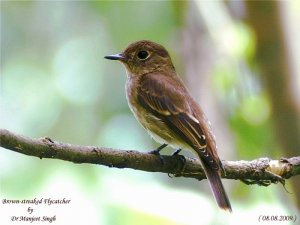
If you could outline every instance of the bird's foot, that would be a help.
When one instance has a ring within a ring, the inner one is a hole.
[[[178,155],[181,151],[183,149],[179,149],[175,150],[172,154],[172,156],[174,156]]]
[[[166,164],[165,163],[165,160],[163,158],[160,154],[160,151],[168,145],[166,144],[164,144],[160,146],[156,149],[149,152],[147,153],[151,154],[158,155],[160,159],[162,165]]]
[[[168,145],[166,144],[164,144],[160,146],[156,149],[149,152],[148,151],[149,154],[160,155],[160,151]]]
[[[182,149],[177,149],[177,150],[173,152],[172,156],[179,157],[179,159],[181,162],[181,167],[179,171],[180,172],[182,172],[184,169],[186,163],[186,159],[183,155],[179,155],[179,153],[180,153]]]
[[[186,162],[186,158],[182,155],[179,155],[179,153],[180,153],[182,149],[177,149],[177,150],[173,152],[172,157],[178,157],[178,158],[180,162],[180,166],[177,172],[173,174],[168,174],[169,177],[176,177],[181,175],[184,170]]]

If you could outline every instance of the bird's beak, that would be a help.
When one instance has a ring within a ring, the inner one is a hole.
[[[125,59],[124,55],[121,53],[117,53],[119,54],[108,55],[103,58],[105,58],[111,60],[120,60]]]

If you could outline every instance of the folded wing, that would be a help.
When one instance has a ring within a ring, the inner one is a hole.
[[[162,121],[183,141],[193,148],[206,163],[212,168],[219,169],[219,163],[207,149],[207,142],[205,134],[201,128],[199,122],[193,114],[192,108],[190,107],[188,99],[189,97],[187,92],[181,81],[177,78],[163,75],[164,74],[147,74],[141,77],[138,94],[138,99],[142,106]]]

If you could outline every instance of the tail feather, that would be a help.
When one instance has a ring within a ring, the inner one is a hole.
[[[213,168],[212,168],[202,159],[201,158],[202,165],[203,167],[208,180],[212,191],[215,198],[219,207],[230,212],[232,212],[232,210],[231,205],[223,185],[219,174],[218,171]]]

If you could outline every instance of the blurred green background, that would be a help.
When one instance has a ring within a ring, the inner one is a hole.
[[[136,122],[127,105],[124,88],[126,77],[125,70],[121,65],[104,59],[105,55],[119,52],[132,42],[143,39],[155,41],[165,46],[169,51],[178,72],[204,110],[211,123],[217,140],[220,157],[225,160],[249,160],[261,157],[279,158],[299,155],[299,132],[286,133],[291,123],[299,131],[300,80],[299,76],[300,38],[300,1],[253,3],[238,1],[42,1],[1,1],[1,46],[0,127],[31,137],[47,136],[55,140],[67,143],[149,151],[158,146]],[[0,159],[1,199],[64,198],[71,199],[71,204],[63,206],[34,207],[34,215],[56,215],[57,219],[53,224],[99,224],[103,225],[170,224],[186,225],[203,224],[258,224],[259,215],[299,215],[299,191],[294,188],[300,177],[294,177],[295,184],[288,180],[286,187],[290,194],[280,185],[272,185],[268,187],[248,186],[239,181],[223,180],[232,203],[234,213],[230,215],[218,210],[206,181],[199,182],[193,179],[171,178],[164,174],[149,173],[127,169],[121,170],[86,164],[79,165],[64,161],[36,158],[1,149]],[[276,32],[269,37],[278,37],[276,31],[282,29],[283,38],[278,38],[276,50],[268,52],[267,57],[261,57],[261,47],[270,45],[260,35],[269,27]],[[10,215],[27,215],[26,206],[10,206],[1,204],[0,224],[10,224]],[[266,73],[266,58],[273,68],[294,68],[277,74]],[[274,84],[281,98],[276,102],[272,90]],[[282,140],[285,134],[294,148],[289,148]],[[255,20],[257,15],[266,15],[265,20]],[[173,149],[167,149],[163,154],[169,154]],[[278,20],[269,20],[273,14]],[[277,54],[282,50],[289,55]],[[287,127],[279,126],[283,120]],[[276,55],[282,64],[276,63]],[[185,152],[185,156],[193,156]],[[279,224],[295,224],[288,222]]]

